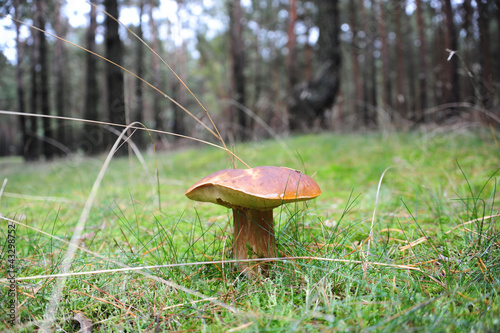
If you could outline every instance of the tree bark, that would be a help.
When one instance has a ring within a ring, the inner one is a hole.
[[[48,75],[48,70],[47,53],[48,55],[46,38],[44,33],[40,33],[39,37],[40,39],[39,44],[40,68],[40,92],[41,114],[46,115],[50,115],[50,103]],[[53,128],[52,119],[44,117],[42,120],[43,126],[43,152],[46,159],[51,160],[55,155],[56,150],[55,139],[53,132]],[[45,17],[47,14],[45,0],[37,0],[36,3],[37,10],[39,13],[39,28],[45,31]]]
[[[424,109],[427,108],[428,103],[427,88],[428,69],[427,62],[427,49],[425,33],[426,29],[423,17],[422,2],[421,0],[416,0],[416,10],[418,31],[419,41],[420,43],[419,48],[420,54],[419,58],[420,62],[420,69],[418,77],[419,87],[419,96],[418,100],[417,109],[420,112],[414,116],[416,117],[414,118],[423,120],[424,114]]]
[[[455,103],[459,101],[460,95],[458,68],[458,56],[454,56],[446,62],[446,78],[444,94],[444,99],[446,103]],[[455,26],[453,19],[453,11],[451,3],[451,0],[443,0],[443,10],[445,17],[446,30],[444,35],[445,43],[445,48],[452,51],[458,51],[458,44]],[[458,114],[454,109],[450,115]]]
[[[31,71],[31,77],[30,81],[31,85],[30,104],[31,113],[38,114],[38,110],[40,94],[39,87],[40,46],[40,37],[42,33],[38,31],[32,30],[32,48]],[[37,161],[40,157],[40,144],[37,133],[38,131],[38,117],[29,117],[29,138],[25,148],[26,150],[26,156],[28,161]],[[32,5],[33,17],[33,24],[36,28],[40,26],[40,17],[41,13],[37,10],[36,2]]]
[[[110,122],[117,124],[126,124],[125,115],[124,90],[124,79],[122,70],[109,62],[105,62],[107,92],[107,102],[109,118]],[[123,48],[119,33],[119,24],[114,20],[106,15],[105,24],[106,28],[105,39],[105,44],[106,48],[105,55],[107,59],[121,66],[122,62]],[[119,13],[117,0],[104,0],[105,9],[113,18],[118,18]],[[107,145],[111,146],[116,141],[116,135],[110,133]],[[127,149],[122,148],[116,152],[117,156],[121,156],[127,154]],[[119,132],[124,129],[116,127]]]
[[[363,111],[364,107],[363,84],[363,76],[361,75],[359,57],[358,31],[357,16],[357,10],[358,2],[354,0],[349,1],[349,21],[350,29],[352,34],[351,53],[351,60],[353,68],[354,96],[353,101],[353,111],[357,119],[357,123],[362,122],[366,127],[367,123],[367,120]],[[361,2],[361,6],[364,7],[364,6]]]
[[[55,97],[55,104],[56,114],[61,117],[65,116],[67,107],[66,98],[67,94],[65,73],[64,68],[65,61],[64,52],[64,42],[58,39],[55,42],[54,63],[56,96]],[[61,4],[57,1],[55,4],[56,9],[55,18],[55,27],[56,35],[65,38],[65,30],[63,27],[61,8]],[[57,120],[57,132],[56,137],[58,142],[67,146],[71,144],[71,141],[65,131],[65,122],[61,120]],[[62,150],[58,150],[57,155],[62,156],[65,152]]]
[[[339,15],[338,0],[314,0],[318,10],[317,25],[320,32],[318,40],[318,53],[319,61],[322,65],[316,78],[311,81],[298,84],[293,95],[289,96],[288,103],[290,114],[290,129],[293,131],[306,131],[312,128],[316,120],[322,128],[327,128],[326,113],[328,109],[332,107],[335,102],[340,86],[340,64],[341,60],[339,42]]]
[[[247,130],[248,132],[247,116],[240,106],[245,106],[245,96],[244,53],[243,47],[242,20],[242,12],[240,0],[230,0],[228,3],[230,22],[230,46],[231,74],[232,97],[236,104],[233,108],[233,112],[237,115],[237,126],[233,132],[236,139],[245,140],[248,136]]]
[[[155,129],[161,130],[165,130],[163,122],[161,106],[161,94],[154,92],[152,98],[153,96],[153,112],[155,123]],[[158,52],[159,48],[158,37],[157,29],[153,14],[153,10],[155,6],[155,0],[149,0],[149,25],[151,33],[151,41],[153,49]],[[161,84],[161,72],[158,57],[152,53],[152,61],[153,83],[154,86],[159,88]]]
[[[16,83],[17,99],[18,111],[22,113],[26,112],[25,107],[25,93],[24,89],[23,80],[24,73],[22,63],[23,54],[23,50],[20,38],[20,28],[21,24],[16,20],[20,20],[19,0],[13,0],[14,14],[16,21],[14,21],[16,32]],[[21,152],[23,157],[25,161],[29,161],[29,157],[28,150],[30,137],[28,131],[26,117],[21,116],[19,119],[22,138],[22,147]]]
[[[396,35],[396,45],[397,65],[397,69],[396,102],[396,109],[402,117],[406,117],[406,99],[404,89],[404,66],[403,43],[403,35],[401,25],[401,16],[405,14],[406,0],[393,0],[393,6],[395,19]]]
[[[175,60],[180,76],[184,80],[186,80],[187,73],[186,62],[186,44],[180,33],[178,37],[182,39],[182,43],[176,48],[175,53]],[[184,121],[184,112],[181,108],[174,104],[172,104],[173,110],[173,115],[172,132],[180,134],[186,134],[186,131]],[[178,80],[177,80],[172,83],[172,97],[181,105],[186,106],[187,101],[186,96],[186,90]],[[182,22],[181,7],[182,3],[178,0],[178,4],[177,17],[179,22]],[[174,137],[174,141],[178,139],[177,137]]]
[[[134,113],[136,122],[144,123],[144,113],[143,90],[143,82],[139,79],[135,79],[135,108]],[[136,58],[137,68],[137,74],[141,79],[144,74],[144,46],[140,40],[137,40]],[[137,35],[142,41],[143,37],[143,30],[142,26],[143,24],[142,17],[144,12],[145,0],[139,0],[139,24],[137,30]],[[133,139],[139,148],[144,148],[145,144],[145,133],[141,130],[139,130],[134,133]]]
[[[493,106],[493,91],[492,68],[491,61],[490,38],[489,26],[490,24],[490,15],[488,9],[488,2],[484,0],[476,0],[478,15],[477,23],[479,30],[479,45],[480,53],[479,51],[481,66],[481,82],[480,86],[481,104],[488,109]]]
[[[389,58],[387,42],[386,21],[385,14],[384,1],[378,0],[379,27],[381,42],[382,73],[383,79],[383,99],[382,103],[386,110],[390,115],[391,121],[393,118],[393,112],[389,109],[393,107],[392,98],[392,89],[390,73],[389,64]]]
[[[298,81],[297,73],[296,54],[296,38],[294,30],[297,18],[296,5],[296,0],[289,0],[288,29],[287,27],[288,43],[287,47],[288,51],[286,62],[288,85],[288,93],[289,95],[293,94],[293,90]]]
[[[103,117],[99,115],[98,107],[100,97],[99,90],[100,86],[97,77],[97,60],[95,56],[86,52],[85,95],[83,108],[84,112],[84,118],[90,120],[98,120]],[[103,152],[106,146],[104,139],[104,132],[102,128],[93,124],[86,123],[83,127],[82,136],[79,141],[79,148],[84,150],[87,155],[94,155]],[[92,4],[90,8],[89,19],[90,23],[86,35],[86,48],[93,52],[96,52],[96,39],[95,41],[97,26],[97,8]]]

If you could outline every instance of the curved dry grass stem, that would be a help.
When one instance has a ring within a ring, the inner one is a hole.
[[[251,168],[242,159],[238,157],[228,149],[224,141],[210,115],[208,111],[184,82],[166,62],[163,58],[141,39],[127,27],[117,19],[112,16],[97,6],[96,7],[106,15],[110,17],[124,27],[130,32],[152,51],[165,65],[170,70],[193,97],[206,114],[215,130],[215,132],[182,105],[160,89],[141,77],[122,66],[110,60],[103,56],[84,47],[63,38],[54,34],[34,26],[12,17],[10,17],[11,20],[35,30],[46,34],[80,49],[93,55],[117,67],[138,79],[162,95],[186,113],[215,137],[220,141],[228,154],[233,165],[235,168],[234,156],[239,161],[243,163],[246,167]],[[94,6],[96,5],[92,4],[90,5]]]
[[[394,167],[395,166],[390,166],[385,169],[382,174],[379,180],[379,181],[376,194],[375,202],[370,228],[370,233],[368,238],[367,251],[368,253],[370,250],[371,241],[373,238],[373,230],[375,222],[376,212],[378,204],[378,201],[380,193],[382,182],[387,171]]]
[[[103,164],[88,196],[86,202],[72,236],[66,253],[60,265],[61,274],[65,274],[69,272],[70,269],[77,250],[76,244],[80,241],[83,232],[92,207],[105,174],[114,155],[118,149],[123,137],[124,137],[133,124],[131,124],[123,129],[107,156]],[[46,309],[42,326],[45,331],[50,331],[55,320],[55,316],[59,307],[61,295],[66,281],[64,276],[60,279],[58,279],[55,286]]]
[[[0,110],[0,114],[22,116],[32,117],[47,118],[57,119],[62,120],[75,121],[100,125],[112,126],[124,128],[128,126],[128,125],[92,120],[83,119],[79,118],[67,117],[39,114],[18,112],[14,111]],[[147,129],[148,132],[153,133],[164,134],[178,137],[194,141],[208,145],[225,151],[247,167],[250,168],[242,159],[230,150],[218,145],[204,140],[189,136],[166,131],[153,129]],[[131,126],[130,129],[139,130],[145,130],[144,128],[135,126]]]
[[[220,141],[223,147],[227,149],[225,142],[222,137],[208,111],[201,102],[191,90],[187,85],[178,75],[173,69],[160,55],[141,38],[134,32],[120,21],[119,20],[97,5],[88,1],[86,2],[112,19],[122,26],[131,34],[145,46],[163,63],[182,85],[189,93],[203,110],[207,116],[216,133],[216,135],[213,133]],[[233,155],[229,154],[231,160],[234,167],[236,167],[234,160]]]
[[[216,299],[207,297],[201,293],[177,284],[171,281],[166,280],[151,274],[142,269],[140,270],[104,256],[77,245],[74,245],[76,249],[94,256],[98,258],[121,267],[126,270],[131,269],[135,271],[139,274],[171,287],[177,290],[180,290],[187,293],[222,307],[234,313],[240,312],[234,307]],[[67,245],[70,245],[70,242],[48,233],[36,228],[12,219],[6,217],[0,216],[0,220],[4,220],[32,230],[40,233]],[[32,277],[16,277],[16,281],[28,280]],[[9,280],[5,279],[0,279],[0,283],[3,283]],[[66,273],[66,276],[71,276],[75,273]]]

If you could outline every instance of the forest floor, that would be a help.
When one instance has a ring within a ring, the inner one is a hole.
[[[268,275],[248,279],[238,274],[233,264],[220,262],[231,257],[232,219],[230,210],[213,204],[193,202],[184,196],[185,189],[206,175],[231,166],[226,152],[205,146],[158,154],[157,162],[152,156],[113,159],[108,168],[101,169],[106,156],[70,159],[27,165],[14,158],[0,159],[0,226],[2,303],[0,331],[9,326],[9,304],[17,303],[17,327],[20,332],[31,332],[52,322],[59,331],[88,331],[117,332],[199,331],[215,332],[366,331],[500,331],[500,252],[499,209],[500,150],[495,134],[490,131],[436,131],[402,134],[303,135],[278,141],[272,140],[236,145],[235,152],[251,166],[266,165],[286,166],[301,170],[315,179],[324,193],[313,201],[288,205],[275,209],[276,238],[280,257],[289,257],[274,262]],[[10,265],[16,268],[17,300],[9,293]],[[101,170],[104,176],[94,195],[90,192]],[[70,262],[62,260],[74,250],[74,256]],[[67,245],[70,240],[80,248]],[[150,267],[134,270],[127,267]],[[79,232],[77,224],[85,227]]]

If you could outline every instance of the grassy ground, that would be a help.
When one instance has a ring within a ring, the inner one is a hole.
[[[303,170],[317,181],[324,194],[309,204],[292,204],[275,211],[276,233],[280,256],[309,258],[275,262],[269,276],[249,280],[238,275],[231,263],[202,264],[68,276],[54,314],[59,331],[76,331],[89,322],[95,331],[118,332],[144,331],[277,332],[302,331],[500,331],[499,272],[499,195],[496,188],[499,178],[500,150],[491,131],[456,131],[382,135],[310,135],[286,139],[286,148],[275,140],[238,145],[235,150],[249,165],[281,165]],[[209,147],[202,147],[162,154],[158,157],[159,191],[154,177],[155,163],[153,156],[145,156],[145,166],[133,158],[115,159],[107,169],[81,236],[70,272],[81,272],[120,268],[124,265],[135,267],[231,259],[231,214],[226,208],[189,201],[183,193],[191,184],[207,174],[231,166],[225,152]],[[0,183],[8,179],[0,200],[0,215],[19,222],[16,226],[17,277],[59,274],[71,238],[104,160],[104,156],[94,159],[76,159],[26,166],[16,159],[0,160]],[[19,331],[33,332],[47,314],[58,278],[43,278],[17,281]],[[2,278],[7,276],[7,223],[5,219],[0,225]],[[7,281],[2,280],[2,304],[8,302]],[[7,327],[6,315],[2,314],[0,327]]]

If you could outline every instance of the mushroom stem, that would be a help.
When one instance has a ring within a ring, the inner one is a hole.
[[[275,257],[277,252],[274,232],[273,211],[269,210],[262,211],[248,208],[233,209],[234,227],[234,259],[243,259],[260,258]],[[247,270],[247,276],[257,273],[257,268],[251,270],[251,267],[259,267],[250,262],[238,263],[240,272]]]

